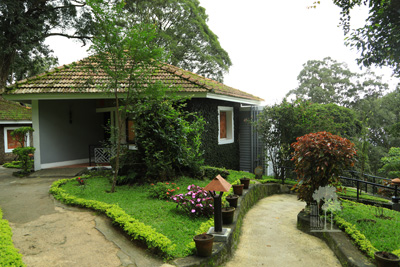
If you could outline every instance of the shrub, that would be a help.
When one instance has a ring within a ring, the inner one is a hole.
[[[161,200],[165,199],[169,199],[173,195],[175,191],[180,189],[178,186],[177,188],[175,183],[168,182],[162,183],[164,182],[158,182],[155,184],[151,184],[151,187],[149,191],[149,195],[154,198],[157,198]]]
[[[9,266],[12,267],[20,267],[25,266],[25,265],[22,260],[22,256],[14,246],[13,244],[12,237],[12,231],[9,225],[7,220],[2,219],[2,212],[0,208],[0,266],[5,267]]]
[[[212,179],[216,177],[218,175],[220,175],[224,177],[226,177],[231,173],[226,169],[217,167],[207,166],[202,166],[201,168],[201,172],[202,176],[208,178],[208,179]]]
[[[13,162],[8,162],[3,164],[2,166],[5,168],[15,168],[20,169],[22,166],[22,162],[20,161],[11,161]]]
[[[33,132],[33,128],[29,127],[20,127],[11,132],[11,136],[15,137],[20,146],[21,147],[14,148],[13,153],[18,156],[18,159],[21,163],[21,174],[24,175],[28,174],[31,172],[33,165],[33,161],[31,155],[35,152],[35,148],[31,147],[25,147],[27,143],[26,139],[27,135]]]
[[[31,159],[31,155],[35,152],[35,148],[33,147],[18,147],[13,150],[13,153],[18,156],[18,159],[21,163],[21,174],[29,174],[32,170],[34,163],[35,162]]]
[[[214,214],[213,200],[209,193],[201,187],[193,184],[189,185],[187,189],[189,191],[185,194],[178,194],[171,197],[172,200],[177,203],[177,208],[179,207],[186,211],[191,216],[201,216],[210,217]]]
[[[353,143],[346,139],[327,132],[320,132],[316,133],[311,133],[297,138],[297,142],[291,144],[294,149],[292,161],[294,161],[295,167],[295,171],[297,174],[298,182],[294,187],[298,192],[298,199],[306,201],[308,206],[313,200],[312,195],[319,187],[323,187],[327,185],[337,186],[340,184],[339,180],[339,176],[344,169],[354,166],[356,151]]]
[[[203,153],[201,149],[201,137],[204,130],[205,120],[196,114],[184,111],[185,103],[185,99],[180,99],[166,94],[166,87],[159,84],[155,84],[150,86],[143,92],[143,96],[135,100],[128,110],[129,116],[135,123],[135,139],[138,150],[139,157],[146,166],[146,177],[159,181],[165,181],[170,179],[177,174],[187,174],[190,176],[196,176],[204,162]]]

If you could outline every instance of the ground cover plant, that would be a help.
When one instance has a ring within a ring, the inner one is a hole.
[[[357,198],[357,189],[348,187],[343,187],[343,189],[341,192],[337,192],[338,195],[341,196],[346,197]],[[376,202],[388,203],[390,201],[387,199],[371,195],[363,192],[359,196],[360,199],[370,200]]]
[[[117,187],[116,192],[111,194],[105,191],[110,185],[110,179],[103,176],[93,176],[90,178],[85,177],[86,184],[83,190],[76,179],[69,180],[60,188],[67,194],[79,199],[93,200],[109,204],[116,204],[130,217],[144,224],[152,227],[157,232],[169,239],[175,246],[173,250],[168,252],[170,257],[183,257],[192,254],[192,240],[194,233],[198,233],[199,229],[206,228],[202,225],[210,225],[208,217],[196,216],[189,216],[186,211],[177,208],[177,204],[170,200],[162,200],[150,196],[149,192],[152,187],[151,184],[136,185],[132,186],[126,185]],[[172,182],[175,183],[174,188],[178,194],[180,193],[185,194],[188,186],[193,184],[203,187],[208,184],[211,180],[202,180],[186,177],[182,177]],[[225,178],[232,184],[238,176],[243,174],[230,171],[236,174]]]
[[[14,267],[19,267],[26,266],[22,260],[22,256],[14,246],[12,239],[12,231],[8,223],[8,221],[2,218],[3,214],[0,208],[0,266],[5,267],[11,266]]]
[[[336,213],[334,219],[337,226],[342,229],[353,239],[360,250],[367,254],[370,258],[374,258],[374,252],[379,251],[387,251],[400,256],[400,243],[398,238],[400,235],[400,214],[399,212],[380,207],[369,206],[363,204],[345,200],[342,200],[343,210]]]

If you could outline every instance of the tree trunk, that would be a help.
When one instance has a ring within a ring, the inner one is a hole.
[[[6,85],[12,63],[15,57],[15,52],[12,53],[4,54],[3,54],[0,59],[0,93],[2,93],[4,92],[4,88]]]
[[[119,112],[119,100],[118,96],[117,89],[115,89],[114,94],[115,94],[116,104],[116,116],[117,132],[117,136],[116,140],[117,144],[116,143],[117,147],[115,162],[115,168],[113,178],[111,191],[109,192],[113,193],[115,192],[115,188],[118,175],[119,171],[120,158],[121,140],[122,126],[120,122],[121,120]]]

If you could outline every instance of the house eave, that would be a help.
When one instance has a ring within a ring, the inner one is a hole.
[[[3,94],[3,97],[8,100],[14,101],[18,101],[25,102],[23,101],[42,100],[66,100],[89,99],[112,99],[116,96],[108,93],[95,93],[49,93],[27,94]],[[260,105],[262,101],[235,96],[231,96],[219,94],[204,92],[180,92],[179,95],[196,98],[206,98],[218,100],[227,101],[245,104],[252,105]],[[121,93],[119,97],[124,98],[126,94]]]
[[[8,125],[25,124],[32,124],[32,121],[26,120],[0,120],[0,125]]]

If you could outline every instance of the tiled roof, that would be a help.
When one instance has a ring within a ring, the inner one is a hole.
[[[94,71],[88,68],[88,62],[94,58],[93,56],[71,64],[62,66],[40,75],[20,81],[6,88],[5,94],[32,94],[55,93],[97,93],[102,92],[98,87],[108,79],[104,72],[98,70]],[[178,86],[181,91],[189,93],[212,93],[220,95],[228,96],[258,101],[262,101],[263,99],[204,77],[168,64],[163,64],[154,70],[151,79],[154,81],[161,81],[170,86]]]
[[[18,103],[6,100],[0,98],[0,121],[31,121],[32,119],[32,112],[31,108],[23,106]]]

